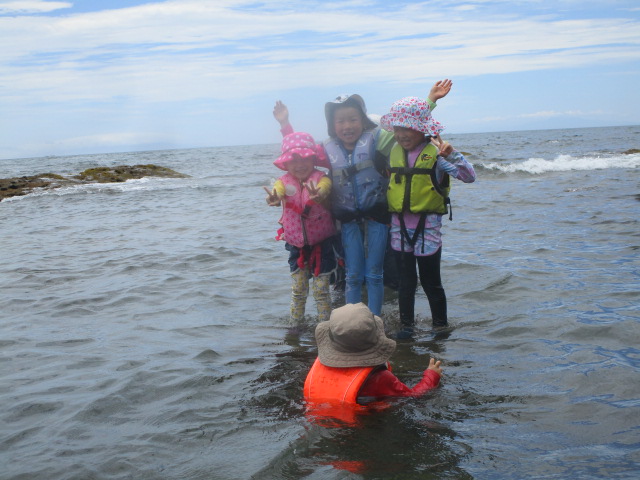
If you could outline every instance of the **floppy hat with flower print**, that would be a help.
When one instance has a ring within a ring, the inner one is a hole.
[[[445,128],[431,116],[431,108],[428,102],[418,97],[405,97],[393,103],[389,113],[381,117],[380,124],[382,128],[389,131],[393,131],[393,127],[403,127],[418,131],[430,136],[438,136]]]

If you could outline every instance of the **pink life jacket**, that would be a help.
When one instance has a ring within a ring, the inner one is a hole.
[[[283,203],[283,212],[280,222],[283,227],[283,233],[279,238],[294,246],[301,248],[306,245],[313,246],[334,235],[336,231],[332,215],[326,207],[309,199],[309,192],[299,180],[293,174],[288,173],[280,178],[285,187],[285,197]],[[325,175],[322,171],[315,169],[305,183],[312,182],[317,185],[321,178]]]

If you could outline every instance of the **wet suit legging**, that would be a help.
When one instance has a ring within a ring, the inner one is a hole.
[[[447,304],[445,292],[442,285],[440,272],[441,252],[441,247],[435,254],[427,256],[416,256],[411,252],[402,252],[394,251],[398,272],[398,279],[399,287],[398,291],[400,320],[405,326],[413,326],[415,322],[415,315],[414,311],[418,274],[416,270],[416,265],[419,272],[420,282],[429,302],[434,327],[447,325]]]

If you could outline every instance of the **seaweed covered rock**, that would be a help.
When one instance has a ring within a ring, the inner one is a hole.
[[[26,176],[3,179],[0,179],[0,201],[8,197],[25,195],[34,189],[39,188],[55,188],[55,182],[60,181],[64,181],[64,177],[56,174],[50,174],[47,173],[33,176]]]
[[[138,179],[150,176],[160,177],[183,178],[188,176],[165,167],[150,164],[148,165],[121,166],[111,167],[97,167],[88,169],[75,176],[76,179],[86,182],[103,183],[109,183],[122,182],[132,179]]]
[[[145,177],[152,177],[185,178],[189,176],[165,167],[150,164],[144,165],[105,167],[99,167],[91,168],[71,177],[50,173],[45,173],[37,175],[0,179],[0,201],[9,197],[25,195],[38,188],[51,189],[77,184],[90,183],[109,183],[124,182],[131,179],[139,179]]]

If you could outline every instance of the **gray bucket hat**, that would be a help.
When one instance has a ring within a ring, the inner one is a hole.
[[[396,342],[386,337],[382,319],[374,315],[364,303],[348,304],[333,311],[329,320],[318,324],[315,331],[319,360],[323,365],[331,367],[362,367],[382,365],[389,360],[396,347]]]
[[[343,94],[336,97],[336,99],[325,104],[325,115],[327,123],[328,135],[333,138],[336,138],[336,134],[333,122],[334,111],[339,107],[355,107],[361,112],[363,121],[363,127],[364,131],[370,130],[376,128],[378,125],[369,118],[368,119],[365,103],[362,97],[357,94]]]

